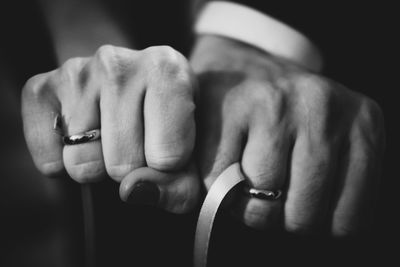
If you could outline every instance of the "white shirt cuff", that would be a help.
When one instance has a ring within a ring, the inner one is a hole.
[[[223,1],[212,1],[205,4],[195,24],[195,32],[198,34],[211,34],[218,35],[234,39],[252,45],[269,53],[292,61],[295,63],[313,71],[320,71],[323,64],[322,56],[317,48],[309,39],[299,32],[285,24],[267,15],[249,7],[235,3]]]

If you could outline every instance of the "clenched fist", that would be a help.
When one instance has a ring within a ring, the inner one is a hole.
[[[206,187],[210,187],[218,176],[234,162],[239,162],[250,187],[260,190],[283,190],[283,196],[275,200],[267,200],[243,194],[234,207],[234,213],[247,225],[257,228],[268,228],[281,227],[289,232],[302,233],[328,232],[336,236],[345,236],[360,232],[369,225],[376,195],[379,177],[379,171],[384,145],[384,130],[382,113],[377,104],[370,99],[335,82],[301,68],[290,62],[228,38],[204,35],[200,36],[191,57],[191,63],[200,81],[197,121],[198,133],[197,162]]]
[[[123,200],[135,200],[139,196],[150,204],[157,205],[169,211],[179,213],[186,212],[193,208],[199,197],[199,182],[191,158],[195,140],[194,103],[193,97],[195,86],[194,78],[186,60],[181,54],[168,47],[152,47],[139,51],[110,46],[102,46],[92,58],[73,58],[64,63],[59,69],[33,77],[25,85],[22,96],[22,112],[26,141],[38,169],[47,176],[57,176],[66,170],[73,179],[81,183],[92,182],[101,178],[106,173],[116,181],[121,182],[120,195]],[[51,129],[57,116],[61,118],[62,133],[66,136],[74,135],[101,128],[101,139],[86,143],[71,145],[64,145],[61,137]],[[142,192],[135,195],[135,186]]]

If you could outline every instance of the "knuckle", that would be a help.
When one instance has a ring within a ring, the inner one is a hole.
[[[240,85],[230,92],[228,94],[224,106],[226,106],[226,112],[231,113],[232,109],[246,110],[251,113],[250,118],[256,119],[263,118],[263,121],[267,123],[272,127],[278,125],[285,117],[287,109],[287,98],[283,90],[273,84],[262,81],[246,81],[245,83]]]
[[[110,88],[120,91],[124,86],[134,72],[135,68],[135,55],[134,50],[130,50],[125,48],[118,47],[110,45],[102,45],[97,51],[94,57],[94,61],[96,66],[96,70],[103,75],[109,81],[117,86],[111,86]]]
[[[332,140],[340,135],[339,130],[340,132],[341,127],[337,127],[340,122],[338,118],[339,114],[337,102],[338,98],[337,96],[338,90],[332,82],[322,77],[315,75],[309,75],[300,78],[299,86],[301,109],[300,113],[303,118],[301,122],[311,138],[316,141],[325,141]]]
[[[85,65],[88,59],[86,58],[81,57],[77,57],[66,60],[56,73],[59,75],[54,77],[62,81],[72,81],[70,82],[76,81],[79,76],[78,75],[81,71]]]
[[[185,165],[188,159],[189,155],[188,150],[180,148],[174,146],[174,148],[168,148],[158,149],[156,153],[146,152],[146,161],[149,167],[154,168],[158,170],[176,170]]]
[[[55,177],[61,174],[64,170],[64,165],[62,160],[58,161],[50,162],[47,162],[36,164],[39,171],[44,175],[48,177]]]
[[[65,61],[63,65],[53,73],[55,74],[50,77],[50,83],[56,88],[65,88],[65,90],[69,90],[72,88],[82,90],[86,84],[87,80],[87,77],[86,67],[85,67],[88,60],[89,59],[81,57],[72,58]],[[63,86],[63,84],[67,84],[69,86]]]
[[[360,111],[360,115],[364,123],[370,125],[372,129],[373,128],[379,127],[382,125],[383,119],[383,113],[379,105],[373,100],[367,97],[364,97],[364,98],[361,105]]]
[[[42,73],[44,74],[39,74],[32,77],[26,82],[23,88],[23,98],[28,98],[33,97],[37,98],[47,94],[49,87],[47,82],[49,78],[49,74],[47,73]]]
[[[355,233],[354,229],[352,227],[341,224],[342,225],[335,226],[332,230],[332,235],[337,238],[346,238],[354,235]]]
[[[273,125],[279,125],[283,118],[286,112],[286,100],[285,96],[281,90],[272,85],[268,85],[264,88],[265,94],[264,92],[264,97],[260,97],[258,101],[262,101],[264,103],[259,103],[259,106],[261,106],[264,113],[267,117],[268,122]]]
[[[145,60],[144,58],[146,69],[146,80],[150,85],[148,88],[157,95],[161,97],[166,96],[185,96],[183,97],[193,96],[194,90],[197,85],[195,81],[194,76],[186,60],[179,52],[168,46],[158,46],[156,47],[151,47],[146,49],[144,54]]]
[[[164,75],[168,77],[186,77],[185,72],[186,73],[188,69],[188,65],[186,61],[182,55],[176,50],[169,46],[156,46],[154,47],[150,47],[145,50],[145,56],[147,60],[150,69],[158,73],[159,74]]]
[[[116,47],[112,45],[101,45],[97,50],[95,54],[95,56],[103,62],[105,62],[109,61],[109,59],[114,57],[115,56],[117,47]]]
[[[111,45],[104,45],[99,48],[98,49],[95,54],[94,59],[98,66],[99,67],[106,73],[111,74],[118,74],[122,68],[121,58],[118,54],[118,48]]]
[[[272,84],[268,83],[263,83],[255,81],[256,82],[247,82],[246,86],[244,87],[248,88],[251,88],[251,90],[246,90],[245,94],[247,94],[252,101],[258,105],[263,106],[270,106],[271,104],[278,107],[282,104],[283,98],[283,94],[282,90],[281,90]]]
[[[256,170],[255,172],[251,173],[250,172],[252,183],[252,184],[256,185],[257,188],[280,188],[281,184],[277,181],[281,181],[280,177],[281,178],[285,176],[284,175],[285,171],[279,166],[268,166],[270,170]]]
[[[320,76],[312,74],[308,74],[306,75],[302,75],[296,78],[295,82],[298,85],[297,88],[300,93],[300,95],[304,97],[304,101],[307,105],[311,105],[315,108],[319,108],[321,111],[325,111],[327,107],[329,107],[337,89],[335,87],[333,83],[329,80]]]
[[[75,58],[71,58],[65,61],[60,68],[63,71],[70,72],[76,70],[80,70],[85,63],[86,63],[88,59],[84,57],[73,57]]]
[[[181,57],[180,53],[176,50],[169,46],[153,46],[144,50],[144,51],[146,55],[149,59],[154,61],[154,63],[159,64],[165,63],[166,64],[172,64],[170,65],[176,64],[180,62]]]
[[[143,162],[138,162],[136,163],[120,164],[106,165],[106,170],[108,175],[113,179],[118,182],[122,181],[123,178],[131,172],[137,168],[144,166],[145,166],[145,163]]]
[[[104,70],[109,71],[115,70],[115,67],[113,66],[113,62],[115,59],[115,48],[111,45],[104,45],[100,47],[99,47],[94,56],[94,59],[97,64]]]
[[[104,174],[104,164],[102,160],[95,160],[97,161],[92,161],[80,163],[74,163],[66,164],[66,169],[71,178],[79,183],[84,183],[93,182],[99,180]]]
[[[177,214],[183,214],[187,213],[191,211],[195,208],[199,201],[200,197],[200,184],[198,179],[188,179],[182,179],[178,182],[179,184],[177,188],[177,193],[174,197],[170,204],[166,208],[170,211]]]
[[[299,220],[288,220],[285,224],[285,230],[288,232],[300,235],[306,235],[310,234],[314,232],[315,226],[313,223]]]
[[[371,149],[371,154],[373,151],[378,152],[382,152],[385,146],[385,142],[384,133],[385,131],[383,115],[382,111],[379,106],[376,102],[366,97],[364,97],[361,102],[360,110],[357,118],[353,126],[352,130],[352,134],[354,142],[360,142],[364,144],[366,149],[367,148]]]
[[[164,156],[166,157],[158,156],[154,156],[150,155],[147,157],[147,161],[149,166],[158,170],[173,170],[179,168],[177,167],[181,165],[180,163],[181,161],[181,157],[177,156]]]

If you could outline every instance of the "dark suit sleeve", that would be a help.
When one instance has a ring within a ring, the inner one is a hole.
[[[272,1],[242,0],[231,0],[228,2],[238,3],[255,9],[273,17],[288,24],[293,24],[300,27],[307,22],[302,15],[302,9],[308,9],[306,4],[302,1],[299,1],[303,3],[299,5],[298,1],[277,1],[279,0]]]

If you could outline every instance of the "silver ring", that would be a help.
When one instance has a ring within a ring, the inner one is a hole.
[[[90,130],[83,133],[73,135],[69,136],[63,136],[63,141],[65,145],[73,145],[85,143],[97,140],[99,139],[101,135],[100,133],[100,129],[93,129],[95,130]]]
[[[246,187],[244,189],[245,193],[251,196],[252,197],[264,200],[275,200],[279,199],[282,195],[282,191],[280,190],[264,190]]]

